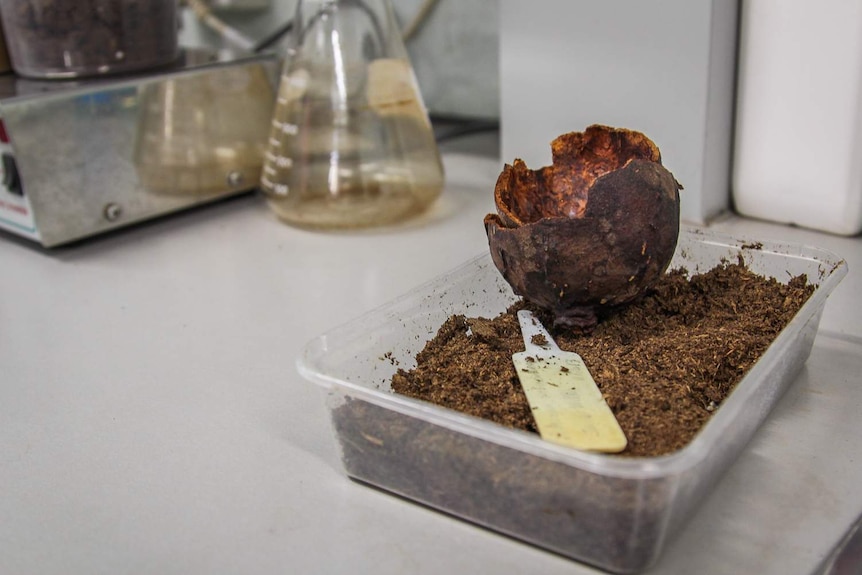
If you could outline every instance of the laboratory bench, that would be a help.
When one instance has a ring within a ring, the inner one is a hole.
[[[418,220],[387,229],[332,233],[299,230],[278,222],[259,195],[252,193],[61,248],[47,250],[5,234],[0,239],[0,264],[3,268],[0,319],[0,572],[12,574],[85,573],[373,573],[377,575],[411,573],[582,574],[595,569],[347,479],[340,468],[321,390],[300,377],[294,365],[307,341],[430,280],[488,249],[481,218],[493,209],[492,189],[502,164],[496,156],[444,149],[447,188],[433,209]],[[706,226],[738,236],[796,242],[830,249],[847,259],[850,272],[828,301],[811,355],[800,375],[756,435],[649,573],[764,574],[813,573],[862,511],[862,386],[858,385],[862,361],[862,240],[727,216]]]

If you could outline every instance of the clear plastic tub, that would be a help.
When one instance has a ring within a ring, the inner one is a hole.
[[[378,309],[310,342],[298,362],[299,373],[324,387],[342,464],[349,476],[552,551],[615,572],[637,572],[655,563],[668,539],[676,533],[748,442],[808,358],[826,299],[847,272],[844,260],[821,249],[777,243],[747,241],[692,229],[683,230],[672,266],[698,273],[741,256],[752,271],[784,281],[803,272],[818,288],[688,447],[669,455],[651,458],[625,458],[577,451],[545,442],[537,436],[392,393],[388,383],[395,370],[415,366],[415,356],[451,314],[493,317],[517,300],[486,254]]]
[[[0,13],[12,66],[16,73],[30,78],[63,78],[100,75],[135,71],[172,63],[178,56],[178,11],[177,0],[103,0],[99,2],[81,2],[77,0],[3,0],[0,4]]]

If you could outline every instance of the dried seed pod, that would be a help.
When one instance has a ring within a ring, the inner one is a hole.
[[[555,324],[591,331],[597,322],[597,313],[632,302],[646,292],[666,270],[674,253],[679,232],[679,184],[668,170],[662,166],[659,149],[648,137],[636,131],[593,125],[584,131],[565,134],[551,142],[553,165],[531,171],[521,159],[505,166],[497,181],[494,194],[497,213],[486,215],[484,222],[493,261],[516,294],[554,313]]]

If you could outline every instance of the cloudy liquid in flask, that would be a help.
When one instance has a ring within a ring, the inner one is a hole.
[[[421,214],[439,196],[443,187],[443,172],[432,128],[420,97],[411,66],[406,59],[387,58],[371,61],[364,70],[353,75],[350,69],[321,69],[321,65],[297,60],[287,67],[282,77],[260,183],[274,212],[287,223],[306,228],[355,228],[391,224]]]

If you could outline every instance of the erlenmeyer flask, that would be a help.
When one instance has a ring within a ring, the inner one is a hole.
[[[433,132],[389,0],[299,0],[282,76],[260,184],[275,214],[288,223],[309,228],[351,228],[390,224],[421,213],[439,196],[443,186],[443,171]]]

